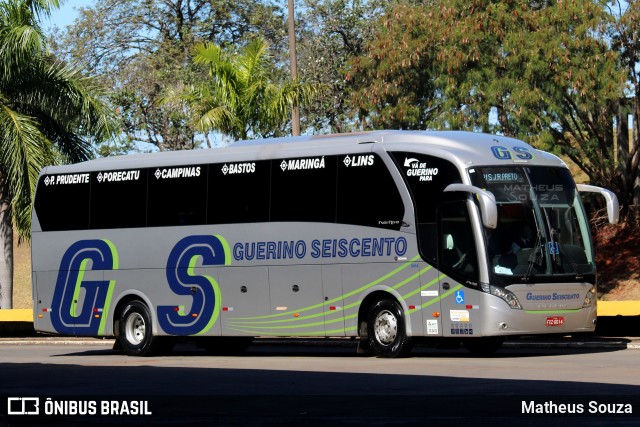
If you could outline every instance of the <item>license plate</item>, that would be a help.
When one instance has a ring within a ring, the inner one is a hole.
[[[546,326],[560,326],[564,324],[564,317],[547,317],[546,320]]]

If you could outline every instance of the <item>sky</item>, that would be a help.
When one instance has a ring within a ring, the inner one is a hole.
[[[73,23],[73,22],[78,15],[77,9],[84,7],[89,7],[95,4],[96,0],[65,0],[60,9],[53,11],[48,21],[46,19],[42,24],[44,29],[48,30],[56,26],[62,29]]]

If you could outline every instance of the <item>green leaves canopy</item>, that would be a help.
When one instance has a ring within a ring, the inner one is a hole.
[[[614,185],[613,119],[618,101],[623,94],[624,82],[617,55],[607,43],[606,31],[612,19],[601,2],[587,0],[527,2],[432,0],[421,2],[401,2],[379,20],[379,31],[367,48],[367,53],[352,62],[352,78],[361,86],[352,98],[373,127],[466,129],[500,133],[525,139],[541,148],[550,149],[569,156],[588,174],[594,184]]]
[[[29,236],[32,192],[40,169],[46,165],[61,161],[80,161],[88,158],[92,152],[90,136],[99,139],[109,135],[109,115],[105,106],[96,95],[96,88],[76,70],[57,61],[48,53],[45,38],[36,20],[38,16],[47,14],[51,8],[59,6],[57,1],[13,0],[0,4],[0,184],[3,188],[3,194],[9,198],[16,226],[22,238]]]
[[[273,80],[272,65],[267,42],[260,38],[255,38],[245,45],[237,54],[225,52],[220,46],[212,43],[199,44],[196,48],[195,62],[208,67],[210,79],[193,89],[185,97],[195,114],[199,131],[205,132],[215,130],[237,139],[270,135],[289,119],[292,105],[308,103],[322,88],[318,85],[303,84],[299,81],[278,82]]]
[[[81,9],[79,18],[66,32],[57,50],[85,65],[89,72],[98,76],[105,85],[111,88],[110,100],[118,109],[118,117],[129,144],[118,152],[139,149],[179,150],[193,148],[202,145],[203,137],[195,127],[188,108],[181,102],[161,102],[169,92],[177,93],[197,84],[206,76],[203,68],[192,63],[194,46],[201,43],[215,43],[221,46],[237,46],[254,34],[261,34],[273,43],[286,43],[286,21],[277,2],[269,0],[101,0],[90,8]],[[113,154],[110,147],[100,147],[103,155]]]

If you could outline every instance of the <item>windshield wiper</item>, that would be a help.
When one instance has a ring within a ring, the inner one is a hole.
[[[542,212],[544,213],[545,219],[547,226],[548,231],[549,229],[549,251],[551,256],[552,264],[553,266],[557,267],[559,259],[560,258],[555,256],[559,254],[558,244],[556,237],[557,233],[556,229],[551,226],[551,222],[547,212],[547,208],[541,207]]]
[[[530,280],[534,265],[539,265],[540,260],[544,253],[542,245],[542,230],[539,223],[534,210],[532,206],[532,216],[534,220],[536,228],[536,239],[533,248],[532,252],[528,258],[528,266],[527,271],[522,280],[527,283]]]
[[[540,229],[537,229],[537,235],[536,240],[534,244],[532,252],[529,256],[528,261],[528,267],[526,272],[522,279],[524,282],[528,282],[531,278],[533,267],[538,265],[543,255],[542,236]]]

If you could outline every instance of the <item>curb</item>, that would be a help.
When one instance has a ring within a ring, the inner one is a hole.
[[[612,340],[574,341],[569,340],[561,341],[530,341],[526,340],[518,341],[507,341],[503,344],[503,348],[519,348],[542,349],[546,348],[567,349],[615,349],[622,350],[627,349],[640,350],[640,342],[629,342],[628,338]],[[35,337],[33,338],[0,338],[0,346],[52,345],[57,346],[97,346],[114,347],[115,339],[59,337]],[[302,339],[290,338],[286,339],[276,338],[263,338],[255,340],[253,345],[260,346],[276,345],[305,346],[316,347],[321,346],[344,347],[357,347],[357,341],[349,339]]]
[[[629,315],[625,316],[618,315],[614,316],[603,316],[598,319],[598,326],[594,336],[554,337],[537,336],[511,340],[507,339],[504,344],[504,348],[545,348],[568,349],[640,349],[640,339],[637,334],[640,330],[640,316]],[[29,309],[16,309],[12,310],[0,310],[0,345],[66,345],[89,346],[113,346],[114,340],[110,339],[79,337],[68,337],[52,335],[39,334],[35,332],[33,324],[33,311]],[[322,338],[289,338],[285,339],[272,337],[255,340],[257,345],[336,346],[356,346],[358,341],[348,338],[333,338],[329,340]],[[617,313],[628,307],[618,304],[600,304],[608,308],[614,308]]]
[[[33,322],[34,316],[32,309],[0,309],[0,322]]]

